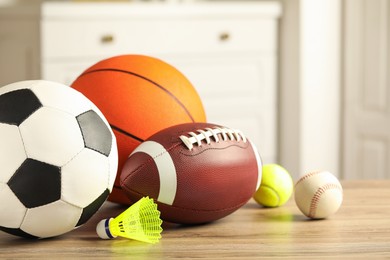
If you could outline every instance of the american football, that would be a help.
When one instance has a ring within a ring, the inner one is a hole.
[[[225,217],[243,206],[253,195],[260,183],[262,164],[260,157],[255,147],[241,131],[231,129],[218,125],[207,123],[186,123],[164,129],[153,135],[140,145],[131,153],[124,166],[122,171],[120,183],[129,199],[135,202],[144,196],[148,196],[155,199],[161,214],[162,219],[169,222],[184,224],[197,224],[209,222]]]

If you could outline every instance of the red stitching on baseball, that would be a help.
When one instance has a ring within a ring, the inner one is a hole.
[[[311,172],[305,175],[299,179],[295,185],[296,186],[301,182],[315,175],[324,172],[322,171],[313,171],[315,172]]]
[[[323,193],[324,193],[328,190],[333,189],[341,189],[339,185],[332,183],[328,183],[318,189],[314,195],[311,201],[309,214],[307,215],[311,218],[315,218],[317,207]]]

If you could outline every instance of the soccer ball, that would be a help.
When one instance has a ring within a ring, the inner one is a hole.
[[[118,158],[116,140],[105,118],[95,105],[80,93],[70,87],[54,82],[39,80],[17,82],[0,88],[0,230],[19,236],[33,238],[41,238],[57,236],[65,233],[83,224],[97,211],[107,198],[111,191],[116,177]]]

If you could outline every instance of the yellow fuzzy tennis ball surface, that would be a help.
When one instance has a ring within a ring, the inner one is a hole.
[[[281,206],[287,202],[291,196],[293,192],[293,181],[288,171],[281,166],[276,164],[265,164],[262,169],[262,180],[260,186],[254,195],[254,198],[257,203],[266,207],[276,207]]]

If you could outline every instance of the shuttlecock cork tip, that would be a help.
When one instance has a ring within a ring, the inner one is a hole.
[[[109,224],[113,219],[114,218],[110,218],[108,219],[104,219],[99,222],[96,227],[96,231],[98,235],[101,239],[112,239],[116,237],[116,236],[111,233],[109,228]]]

